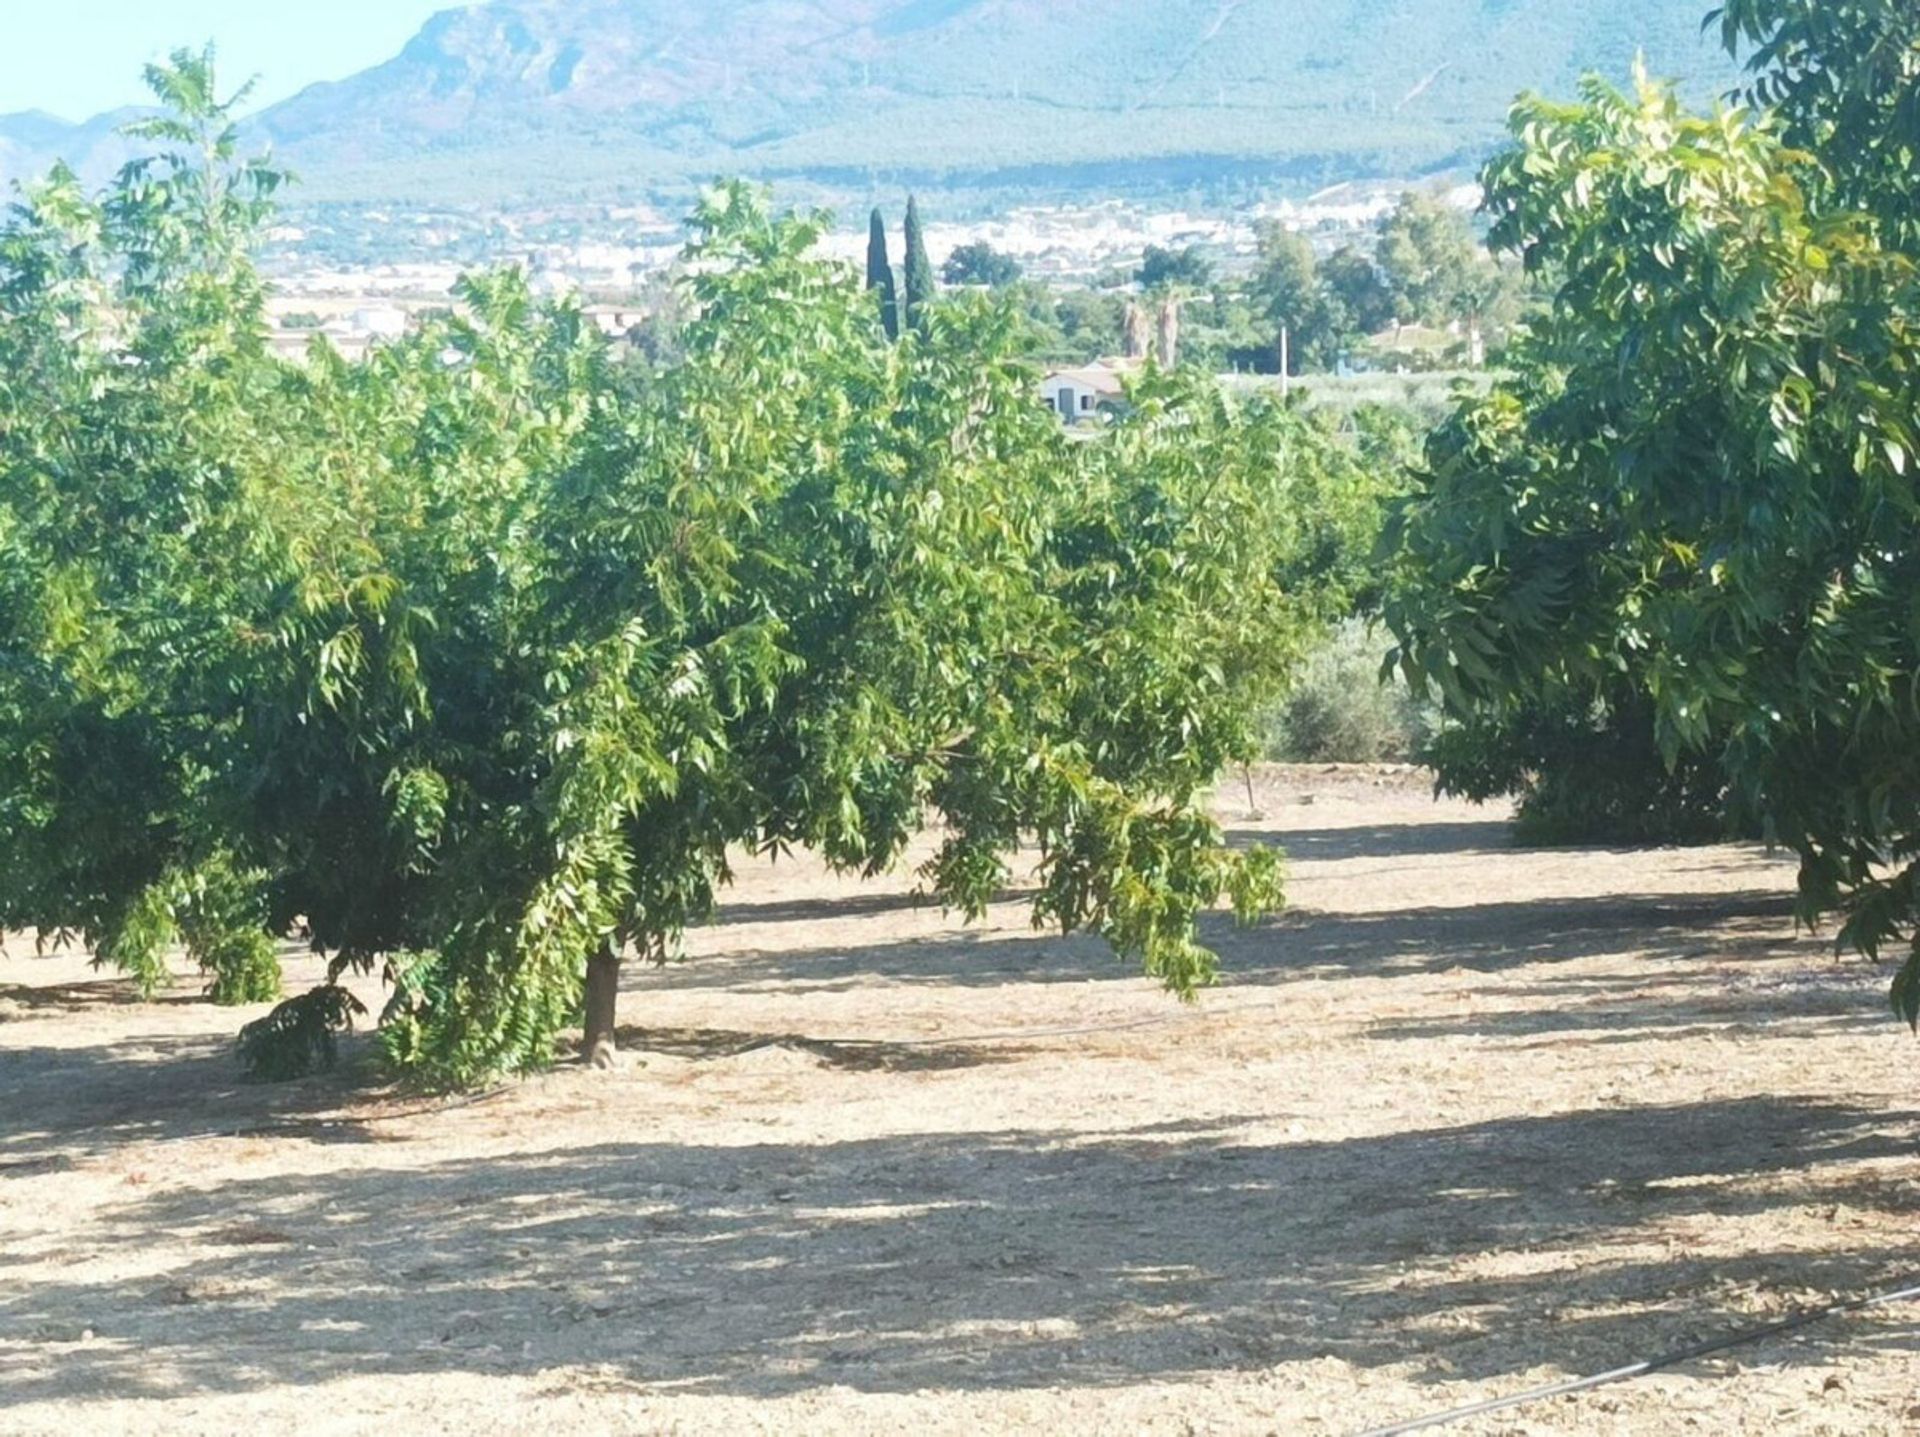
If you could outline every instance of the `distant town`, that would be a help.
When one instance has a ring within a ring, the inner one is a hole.
[[[293,356],[322,334],[348,358],[360,358],[373,343],[403,335],[421,314],[447,308],[460,275],[481,268],[518,264],[528,272],[537,295],[575,297],[609,337],[628,336],[654,309],[687,241],[682,217],[648,206],[608,206],[590,210],[500,212],[335,206],[314,209],[269,231],[266,266],[275,281],[275,346]],[[937,269],[965,246],[984,245],[1016,262],[1025,280],[1052,291],[1089,293],[1127,289],[1149,249],[1200,255],[1221,277],[1245,277],[1259,265],[1262,235],[1275,229],[1302,236],[1319,255],[1371,244],[1380,226],[1406,192],[1420,187],[1463,217],[1479,202],[1477,186],[1370,181],[1336,185],[1300,200],[1265,200],[1238,210],[1206,212],[1153,208],[1120,200],[1018,208],[994,218],[948,221],[930,213],[924,241]],[[856,267],[863,259],[868,236],[857,215],[843,214],[822,248]]]

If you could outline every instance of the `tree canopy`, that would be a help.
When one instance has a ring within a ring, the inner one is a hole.
[[[1001,288],[1016,283],[1023,275],[1022,265],[1013,256],[997,250],[988,242],[978,241],[956,246],[942,269],[942,278],[948,286],[979,286]]]
[[[1753,45],[1757,108],[1690,114],[1670,89],[1644,81],[1628,95],[1591,81],[1576,105],[1527,100],[1514,114],[1515,143],[1485,176],[1495,243],[1556,284],[1553,304],[1511,356],[1514,377],[1461,408],[1432,444],[1427,478],[1396,523],[1397,585],[1389,610],[1409,674],[1437,686],[1459,720],[1500,725],[1517,714],[1559,711],[1604,730],[1637,713],[1649,762],[1679,776],[1692,764],[1708,790],[1798,853],[1805,915],[1843,910],[1842,943],[1869,953],[1915,939],[1920,879],[1920,548],[1915,542],[1920,476],[1920,307],[1912,204],[1920,14],[1907,4],[1754,0],[1718,11],[1730,43]],[[1902,1015],[1920,1018],[1920,948],[1914,948],[1894,991]]]
[[[1260,260],[1249,288],[1278,347],[1278,335],[1285,331],[1290,372],[1297,374],[1310,367],[1330,368],[1338,359],[1349,329],[1348,320],[1325,281],[1309,240],[1274,223],[1262,227],[1259,239]]]
[[[1136,281],[1144,290],[1161,291],[1179,287],[1195,290],[1205,290],[1213,284],[1215,270],[1203,253],[1194,246],[1175,251],[1159,246],[1149,245],[1144,252],[1142,262],[1136,274]]]
[[[902,328],[922,329],[928,321],[928,312],[937,295],[935,276],[927,250],[922,222],[915,197],[909,196],[904,221],[904,285],[901,316]]]
[[[358,1006],[340,979],[379,970],[394,989],[381,1029],[391,1058],[434,1082],[461,1084],[544,1065],[582,1014],[587,977],[626,956],[662,960],[712,908],[737,856],[805,846],[850,871],[885,870],[930,822],[945,836],[920,877],[943,902],[978,914],[1025,847],[1037,863],[1036,920],[1095,933],[1181,995],[1214,976],[1195,919],[1222,899],[1249,917],[1280,901],[1278,856],[1228,850],[1205,805],[1221,765],[1255,751],[1259,713],[1312,632],[1352,603],[1379,487],[1331,431],[1278,403],[1230,400],[1189,376],[1143,380],[1128,416],[1090,443],[1069,442],[1038,401],[1017,303],[983,294],[931,306],[891,345],[858,272],[818,256],[822,217],[773,214],[745,187],[718,188],[694,214],[683,331],[656,365],[625,362],[572,303],[538,303],[515,271],[465,280],[457,307],[351,365],[317,339],[304,364],[278,360],[264,343],[264,288],[246,254],[280,177],[240,155],[207,58],[182,54],[154,76],[172,116],[148,131],[168,148],[93,198],[64,172],[33,189],[0,235],[0,927],[79,931],[103,959],[158,984],[168,943],[183,940],[224,1001],[258,1001],[278,990],[277,940],[296,930],[330,960],[332,980],[248,1030],[255,1070],[285,1076],[324,1062]]]
[[[1391,325],[1398,315],[1393,292],[1374,259],[1352,246],[1344,246],[1330,255],[1319,267],[1319,274],[1337,314],[1350,335],[1370,336]]]

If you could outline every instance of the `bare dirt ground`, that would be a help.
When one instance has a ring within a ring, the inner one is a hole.
[[[1118,966],[1097,943],[1034,935],[1014,902],[972,932],[912,900],[909,882],[861,886],[803,866],[751,869],[687,966],[628,975],[629,1066],[609,1076],[570,1070],[457,1109],[382,1088],[365,1067],[294,1089],[240,1084],[229,1046],[240,1016],[205,1006],[192,984],[145,1006],[71,956],[0,963],[0,1432],[1267,1432],[1344,1433],[1631,1362],[1920,1272],[1920,1049],[1884,1010],[1885,974],[1793,932],[1790,867],[1755,850],[1512,853],[1499,813],[1431,802],[1418,776],[1291,771],[1263,775],[1257,820],[1235,786],[1221,802],[1237,833],[1282,841],[1294,856],[1293,912],[1247,933],[1212,923],[1229,981],[1187,1010]],[[1845,1317],[1638,1382],[1461,1426],[1483,1433],[1920,1433],[1920,1304]]]

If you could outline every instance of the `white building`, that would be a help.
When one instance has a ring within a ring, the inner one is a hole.
[[[355,337],[366,337],[376,339],[399,339],[408,332],[410,320],[408,310],[398,307],[368,307],[354,310],[346,322],[346,332]]]
[[[1124,401],[1125,394],[1120,369],[1108,361],[1098,361],[1087,366],[1050,372],[1042,382],[1042,393],[1046,403],[1068,427],[1100,420],[1104,406]]]

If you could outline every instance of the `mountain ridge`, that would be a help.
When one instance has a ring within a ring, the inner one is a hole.
[[[250,121],[324,198],[470,198],[496,202],[590,196],[616,189],[678,190],[722,172],[773,180],[919,176],[965,184],[1008,173],[1060,180],[1139,167],[1168,176],[1242,170],[1318,180],[1412,175],[1476,160],[1498,142],[1508,102],[1523,88],[1563,93],[1586,68],[1624,77],[1635,52],[1697,91],[1726,87],[1734,68],[1701,36],[1699,0],[709,0],[696,14],[681,0],[495,0],[436,13],[394,57],[346,79],[311,86]],[[105,157],[97,120],[50,137],[42,117],[0,117],[0,173],[13,178],[73,144]]]

